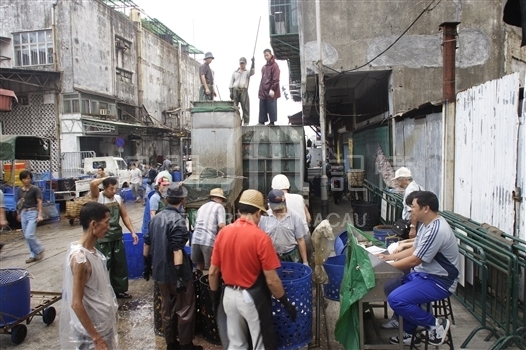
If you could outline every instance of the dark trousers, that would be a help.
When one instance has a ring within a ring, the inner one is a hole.
[[[161,307],[161,314],[166,344],[170,344],[175,343],[177,339],[178,334],[179,338],[180,345],[186,345],[191,343],[194,337],[195,309],[195,293],[192,279],[186,282],[186,292],[177,292],[177,283],[166,283],[158,282],[159,290],[162,296]]]
[[[96,242],[95,247],[107,258],[107,268],[109,272],[110,282],[113,289],[116,294],[126,292],[128,291],[128,275],[126,254],[123,239],[107,242]]]
[[[260,99],[259,108],[259,123],[264,124],[267,120],[271,122],[276,122],[277,120],[277,99],[265,100]]]

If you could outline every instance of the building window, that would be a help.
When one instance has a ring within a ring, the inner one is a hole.
[[[64,94],[63,97],[63,112],[64,114],[75,113],[80,113],[79,96],[78,94]]]
[[[15,66],[26,66],[52,64],[53,62],[53,39],[51,30],[41,30],[43,31],[38,31],[18,33],[13,34],[13,42],[15,57]]]

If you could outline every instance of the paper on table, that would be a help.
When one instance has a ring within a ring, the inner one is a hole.
[[[374,254],[379,254],[387,252],[385,248],[381,248],[373,245],[374,246],[372,246],[365,248],[369,253]]]

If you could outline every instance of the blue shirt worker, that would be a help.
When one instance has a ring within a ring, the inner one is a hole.
[[[172,178],[173,182],[178,182],[182,181],[182,174],[178,165],[177,164],[174,168],[174,171],[172,173]]]
[[[413,247],[396,254],[386,255],[379,254],[380,258],[386,260],[394,260],[391,265],[402,270],[413,269],[404,279],[401,286],[389,294],[388,301],[396,315],[403,317],[404,335],[403,343],[408,346],[411,342],[411,335],[417,326],[426,327],[429,331],[428,344],[437,346],[444,343],[450,326],[450,320],[444,317],[435,318],[432,313],[425,311],[420,305],[444,299],[450,296],[456,289],[460,274],[459,263],[459,254],[456,237],[446,220],[437,213],[439,205],[437,196],[433,193],[428,191],[419,191],[415,193],[411,208],[414,217],[421,224]],[[391,343],[398,344],[398,335],[390,338]],[[420,343],[419,338],[414,344]]]
[[[194,232],[192,236],[192,245],[191,249],[192,261],[197,264],[197,270],[209,270],[212,253],[215,240],[218,233],[226,224],[224,207],[222,203],[226,198],[221,188],[215,188],[211,190],[209,195],[210,201],[200,207],[196,215],[196,220]]]

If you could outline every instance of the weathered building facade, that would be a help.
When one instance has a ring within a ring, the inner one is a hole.
[[[54,157],[53,172],[60,172],[60,154],[64,152],[94,151],[99,155],[119,155],[126,158],[156,161],[168,156],[177,163],[180,152],[180,138],[188,135],[190,128],[189,101],[197,100],[199,63],[190,57],[188,53],[201,53],[159,22],[150,18],[125,2],[116,7],[119,1],[108,2],[93,0],[68,1],[64,0],[35,1],[6,0],[0,7],[1,68],[0,83],[2,88],[12,90],[19,96],[19,104],[10,112],[0,113],[4,134],[29,134],[48,137],[52,140]],[[118,147],[115,141],[118,137],[125,140],[124,146]]]
[[[454,81],[457,92],[510,73],[526,71],[526,50],[520,47],[520,29],[507,25],[502,21],[505,1],[430,1],[418,2],[402,0],[384,2],[346,0],[342,1],[319,1],[319,16],[324,82],[325,111],[328,141],[342,158],[348,157],[347,146],[354,142],[354,150],[371,150],[365,154],[367,178],[377,184],[381,182],[380,177],[374,170],[374,159],[377,141],[365,136],[372,129],[386,129],[383,151],[393,159],[395,167],[403,166],[416,167],[423,159],[432,160],[428,167],[433,170],[414,169],[423,185],[439,192],[442,173],[443,120],[443,32],[442,23],[459,23],[455,37],[457,46]],[[295,100],[302,100],[304,121],[319,118],[319,89],[318,78],[320,52],[317,40],[316,1],[269,0],[271,41],[276,57],[289,60],[291,90]],[[434,148],[423,148],[422,140],[427,140]],[[428,116],[430,120],[417,120]]]

